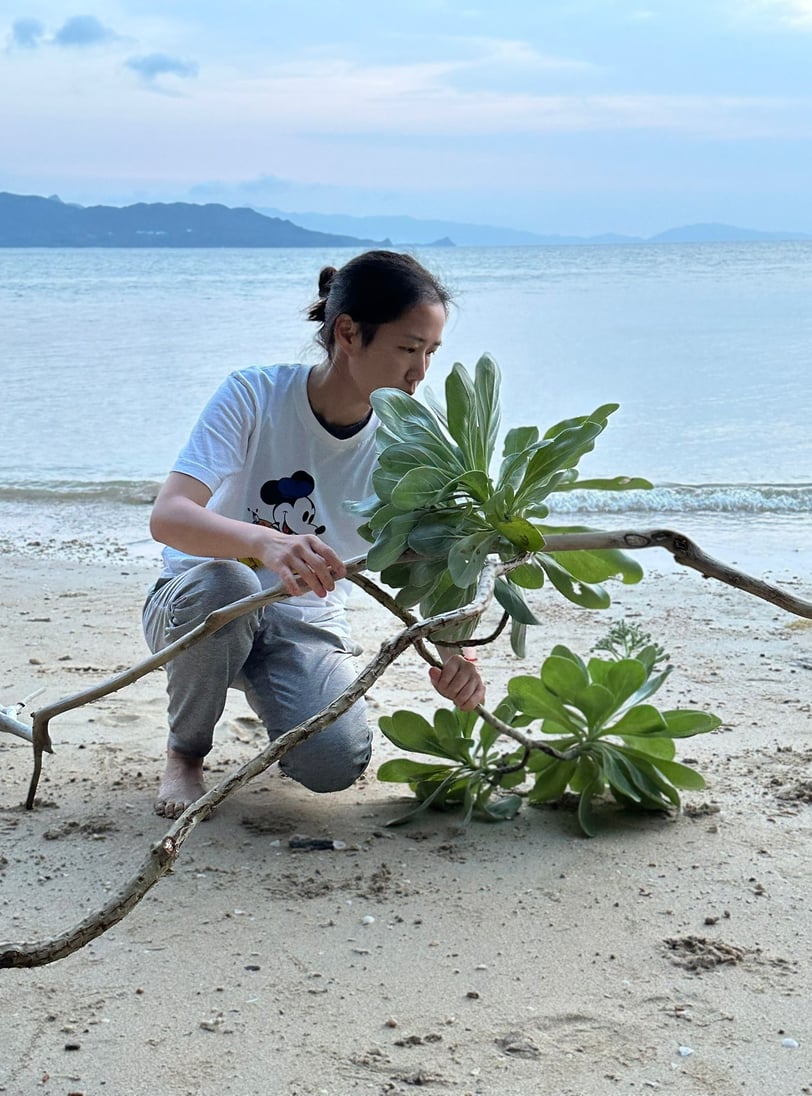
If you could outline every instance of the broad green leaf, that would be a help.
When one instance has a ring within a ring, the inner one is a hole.
[[[540,443],[531,457],[516,495],[517,506],[523,506],[543,499],[546,492],[546,484],[557,471],[574,466],[582,455],[593,448],[594,439],[600,434],[603,428],[602,424],[591,422],[585,422],[579,426],[566,429],[551,439]]]
[[[599,423],[604,427],[610,415],[620,407],[616,402],[599,406],[591,415],[580,416],[564,420],[554,425],[547,430],[544,436],[545,439],[554,438],[566,430],[578,427],[589,421]]]
[[[506,434],[503,446],[503,456],[507,457],[519,453],[523,453],[539,441],[539,429],[533,426],[511,428]]]
[[[673,670],[673,666],[667,666],[663,672],[654,676],[649,677],[635,694],[629,699],[636,704],[647,699],[655,693],[663,684]],[[638,661],[641,661],[640,657],[636,656]]]
[[[429,782],[429,787],[419,789],[424,793],[420,796],[421,800],[418,806],[405,814],[386,823],[388,827],[398,826],[424,812],[434,804],[441,805],[444,797],[458,779],[458,770],[450,770],[449,775],[439,783]]]
[[[674,760],[676,746],[673,740],[669,738],[642,734],[644,735],[623,735],[623,748],[628,747],[648,756],[651,761],[656,764],[656,759]]]
[[[651,800],[651,809],[668,809],[669,804],[679,808],[681,798],[675,787],[658,770],[645,754],[637,754],[625,748],[620,756],[627,769],[629,775],[645,799]]]
[[[382,732],[393,744],[406,751],[442,756],[447,755],[437,753],[437,742],[434,728],[421,714],[406,710],[397,710],[390,716],[382,716],[379,720],[379,725]]]
[[[423,445],[412,442],[401,442],[390,445],[379,454],[379,465],[391,472],[403,475],[412,468],[422,466],[434,467],[440,470],[448,470],[449,478],[464,472],[464,466],[457,456],[439,444]]]
[[[450,448],[449,442],[435,416],[415,398],[397,388],[381,388],[371,394],[370,401],[377,416],[385,428],[401,440],[404,440],[403,427],[408,424],[416,426],[447,448]]]
[[[377,536],[387,523],[394,517],[401,513],[395,507],[387,503],[383,505],[372,515],[368,524],[372,532]]]
[[[436,395],[431,387],[426,385],[422,389],[422,396],[426,404],[438,420],[447,428],[447,416],[445,406],[437,395]]]
[[[545,573],[538,565],[531,563],[524,563],[510,571],[510,579],[513,584],[528,589],[536,589],[541,588],[544,584]]]
[[[624,476],[604,479],[598,478],[594,479],[576,480],[560,484],[555,490],[562,492],[577,490],[606,490],[611,491],[648,490],[653,488],[653,484],[645,478]]]
[[[608,549],[595,551],[577,550],[569,552],[548,552],[548,557],[553,559],[576,579],[588,583],[600,583],[608,579],[618,577],[626,584],[635,584],[641,580],[644,572],[639,563],[629,555],[619,550]]]
[[[528,795],[528,802],[533,803],[549,802],[560,798],[566,789],[572,774],[576,767],[576,761],[563,762],[553,758],[549,758],[550,764],[540,771],[532,788]]]
[[[446,379],[445,386],[448,429],[451,435],[461,448],[467,466],[487,471],[487,467],[480,465],[476,451],[472,447],[472,437],[476,435],[479,426],[476,397],[473,380],[463,366],[457,362],[453,366]]]
[[[399,396],[409,400],[423,412],[423,418],[406,415],[401,418],[390,414],[386,427],[379,427],[376,433],[376,446],[380,456],[392,445],[402,445],[413,446],[429,451],[439,466],[443,467],[464,466],[462,455],[458,447],[446,436],[440,423],[435,420],[429,411],[406,394],[398,392]],[[374,405],[381,393],[394,390],[381,389],[371,395],[371,401]]]
[[[574,702],[577,695],[589,685],[589,679],[587,673],[581,666],[569,659],[556,655],[550,655],[544,662],[541,668],[541,679],[545,687],[556,696],[565,701],[570,701]]]
[[[411,783],[416,780],[429,778],[437,776],[448,771],[448,766],[439,766],[406,758],[398,758],[385,761],[379,768],[377,772],[377,778],[383,782],[404,783]]]
[[[577,814],[579,824],[583,832],[590,837],[594,837],[597,832],[593,809],[593,797],[603,793],[603,780],[597,776],[585,783],[580,795]]]
[[[560,564],[549,555],[540,553],[536,558],[557,590],[569,600],[582,607],[592,609],[605,609],[611,604],[611,599],[605,590],[599,585],[593,585],[575,580]]]
[[[448,569],[456,585],[466,587],[477,583],[488,556],[498,537],[491,531],[475,533],[455,543],[448,557]]]
[[[525,519],[518,517],[508,521],[500,521],[496,523],[496,527],[500,533],[523,553],[537,551],[543,547],[544,543],[543,537],[533,525]]]
[[[629,710],[609,729],[610,733],[622,736],[639,736],[664,731],[668,728],[663,716],[653,705],[639,704]]]
[[[613,764],[613,773],[619,770],[626,780],[618,783],[611,782],[613,792],[619,791],[624,800],[631,800],[644,809],[655,810],[667,810],[674,794],[673,788],[666,794],[666,786],[647,762],[633,759],[619,750],[613,750],[607,744],[604,756],[611,755]],[[630,784],[634,790],[634,794],[629,793],[625,788]]]
[[[673,710],[661,712],[667,726],[669,736],[673,738],[691,737],[695,735],[711,732],[718,728],[722,722],[720,718],[710,713],[688,710]]]
[[[701,774],[687,765],[671,760],[657,758],[651,762],[659,772],[677,788],[693,790],[704,790],[707,784]]]
[[[617,708],[636,693],[643,685],[647,676],[645,667],[636,659],[624,659],[613,662],[609,670],[606,684],[614,695]]]
[[[539,677],[528,675],[515,675],[508,683],[508,696],[518,710],[534,719],[550,719],[565,728],[571,733],[578,734],[579,727],[573,723],[571,714],[567,711],[562,702],[547,689]]]
[[[520,589],[512,584],[504,576],[500,576],[495,580],[494,593],[496,599],[515,621],[527,625],[536,625],[541,623],[529,608]]]
[[[497,488],[482,502],[482,514],[492,526],[501,521],[510,520],[513,512],[515,496],[515,490],[508,484]]]
[[[611,691],[604,686],[592,683],[571,699],[571,703],[578,707],[585,715],[588,723],[590,734],[598,734],[603,728],[603,724],[617,710],[617,703]]]
[[[515,818],[522,805],[522,797],[515,795],[495,797],[482,806],[484,820],[505,821]]]
[[[414,515],[410,513],[397,516],[389,521],[380,532],[376,541],[370,549],[367,555],[367,568],[372,571],[380,571],[394,564],[406,550],[408,540],[414,524]]]
[[[498,486],[503,489],[509,487],[514,491],[520,486],[529,457],[529,451],[523,451],[513,452],[505,456],[500,466],[498,477]]]
[[[407,562],[397,562],[381,571],[380,576],[381,581],[386,585],[393,588],[398,589],[411,581],[413,576],[415,564]]]
[[[386,503],[389,503],[392,491],[400,481],[400,475],[386,470],[386,469],[379,465],[373,470],[372,481],[373,487],[381,500]]]
[[[555,644],[549,654],[566,659],[576,664],[584,673],[588,672],[587,667],[583,660],[578,655],[565,645],[559,644]]]
[[[466,513],[458,509],[437,513],[430,511],[423,514],[416,515],[417,521],[409,537],[409,547],[421,556],[438,559],[447,557],[455,542],[478,530],[482,526],[468,517]]]
[[[477,503],[483,506],[484,511],[487,507],[490,499],[492,488],[491,482],[486,472],[479,470],[469,470],[457,476],[455,482],[456,489],[467,492]]]
[[[483,447],[480,454],[483,469],[488,470],[494,450],[500,424],[499,395],[500,385],[500,373],[495,361],[487,354],[483,354],[476,363],[474,386],[481,443]]]
[[[604,774],[612,791],[619,790],[624,798],[629,799],[638,805],[641,801],[641,796],[634,784],[628,777],[625,768],[613,754],[611,750],[605,749],[602,753],[602,762]]]
[[[527,625],[514,618],[511,622],[511,649],[516,656],[523,659],[526,655]]]
[[[409,470],[391,490],[390,499],[392,505],[403,511],[409,511],[427,507],[438,501],[449,486],[450,478],[447,471],[430,467],[420,467]]]

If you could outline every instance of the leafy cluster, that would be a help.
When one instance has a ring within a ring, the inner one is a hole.
[[[637,562],[618,550],[544,552],[545,534],[577,530],[543,524],[550,512],[546,501],[552,493],[574,489],[622,490],[651,487],[647,480],[627,478],[578,481],[577,463],[591,449],[617,404],[606,404],[593,413],[559,422],[540,437],[537,427],[521,427],[507,431],[499,471],[491,471],[500,423],[499,369],[487,354],[478,361],[473,379],[461,364],[455,364],[446,381],[446,408],[431,398],[429,408],[397,389],[380,389],[371,396],[380,424],[377,436],[380,463],[373,476],[374,496],[349,507],[365,519],[359,531],[372,544],[367,559],[369,570],[380,571],[383,582],[397,590],[397,602],[405,607],[418,605],[424,618],[455,609],[472,601],[485,560],[491,553],[506,561],[528,554],[526,562],[496,581],[495,597],[512,619],[511,643],[516,654],[524,655],[526,626],[539,623],[527,604],[523,590],[540,588],[548,579],[567,599],[587,608],[605,608],[611,601],[601,582],[616,575],[627,583],[639,581],[643,573]],[[469,623],[433,637],[453,642],[467,638],[475,624]]]
[[[578,796],[578,821],[585,834],[595,835],[594,801],[608,792],[623,806],[660,811],[680,807],[679,789],[703,789],[704,778],[692,768],[675,760],[675,740],[713,731],[721,722],[715,715],[691,709],[660,711],[648,701],[670,674],[672,666],[657,670],[660,648],[648,643],[629,657],[590,658],[585,662],[565,646],[555,646],[536,675],[515,675],[509,682],[507,695],[493,713],[514,729],[534,725],[541,738],[527,738],[529,744],[506,752],[498,730],[475,714],[443,710],[436,712],[433,725],[416,713],[401,711],[379,720],[383,734],[402,749],[441,759],[429,763],[405,758],[385,762],[377,772],[381,780],[407,783],[421,802],[406,818],[429,806],[462,808],[467,819],[475,813],[492,820],[513,817],[525,796],[535,806],[558,799],[568,790]],[[540,750],[538,743],[554,747],[558,757]],[[521,796],[514,789],[530,785]]]

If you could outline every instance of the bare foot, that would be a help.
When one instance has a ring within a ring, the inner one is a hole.
[[[202,775],[203,771],[203,759],[190,757],[177,753],[168,747],[166,768],[160,783],[157,797],[154,806],[155,814],[172,819],[178,818],[188,806],[202,796],[206,790]]]

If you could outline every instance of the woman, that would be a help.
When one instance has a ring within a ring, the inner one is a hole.
[[[249,369],[231,374],[208,403],[156,500],[150,526],[153,537],[166,545],[163,574],[150,591],[144,609],[145,636],[153,652],[179,638],[217,608],[282,581],[292,598],[238,619],[168,663],[169,731],[166,766],[155,805],[156,813],[173,819],[204,792],[203,767],[230,686],[242,688],[272,740],[333,701],[355,678],[345,610],[349,585],[342,560],[363,554],[369,546],[357,535],[357,519],[345,511],[343,501],[369,496],[376,457],[371,392],[391,386],[413,395],[440,344],[450,294],[411,256],[371,250],[338,269],[326,267],[319,277],[319,300],[308,311],[326,358],[310,370],[293,364]],[[372,742],[363,700],[331,725],[284,756],[279,768],[313,791],[326,792],[349,787],[368,766]],[[484,688],[473,661],[456,652],[443,652],[443,667],[428,670],[434,689],[465,711],[484,700]]]

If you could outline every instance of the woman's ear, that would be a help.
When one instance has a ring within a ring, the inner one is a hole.
[[[336,318],[334,326],[334,341],[336,346],[346,353],[356,351],[360,346],[361,341],[360,334],[360,326],[348,314],[342,313]]]

